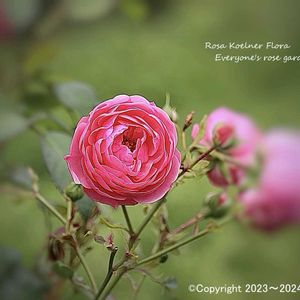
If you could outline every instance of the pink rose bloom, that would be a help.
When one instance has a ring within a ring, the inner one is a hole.
[[[261,136],[253,121],[248,117],[246,115],[235,112],[226,108],[221,107],[215,110],[208,115],[204,137],[200,140],[199,144],[208,147],[212,147],[218,139],[225,146],[230,139],[234,142],[232,146],[224,147],[223,152],[243,166],[250,166],[255,163],[256,153],[256,148]],[[244,176],[244,172],[242,168],[232,164],[227,164],[229,178],[225,178],[217,164],[208,174],[208,177],[213,184],[224,187],[230,184],[240,184]],[[192,133],[191,134],[193,139],[196,137],[199,131],[199,125],[195,124],[192,129]]]
[[[282,130],[278,130],[270,133],[264,137],[262,148],[264,159],[261,175],[258,186],[241,194],[240,199],[245,207],[245,213],[248,217],[253,225],[264,230],[272,230],[277,229],[285,225],[300,222],[300,186],[299,182],[300,176],[300,162],[299,158],[300,140],[300,134]]]
[[[151,203],[162,198],[171,187],[178,175],[181,161],[180,152],[176,149],[177,135],[175,127],[166,113],[153,103],[140,96],[119,95],[98,105],[90,112],[88,116],[82,117],[77,125],[70,147],[70,154],[65,157],[74,182],[82,185],[86,194],[91,198],[102,203],[115,207],[119,205],[134,205],[138,203]]]

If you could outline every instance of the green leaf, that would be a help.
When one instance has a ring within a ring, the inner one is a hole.
[[[90,216],[92,212],[94,207],[95,207],[95,203],[86,196],[84,196],[84,197],[76,201],[75,204],[80,214],[85,222],[87,222],[87,221]]]
[[[0,114],[0,129],[1,127],[0,134],[0,142],[1,142],[13,137],[23,131],[26,130],[29,124],[29,121],[19,114],[14,112],[2,111]]]
[[[108,228],[115,229],[119,229],[127,231],[129,230],[125,227],[119,224],[115,224],[110,222],[109,220],[101,216],[100,217],[100,223],[101,223],[108,227]]]
[[[53,271],[63,278],[72,279],[73,275],[74,275],[74,271],[71,269],[65,264],[59,261],[53,265]]]
[[[70,174],[68,170],[66,162],[65,163],[64,156],[69,152],[69,148],[71,141],[71,137],[66,134],[58,132],[47,132],[41,139],[41,146],[43,157],[45,161],[48,170],[52,179],[57,187],[62,191],[63,191],[65,187],[71,182]]]
[[[59,101],[67,107],[79,113],[79,115],[86,115],[95,105],[97,101],[95,92],[93,88],[86,84],[79,82],[68,82],[54,85],[54,92],[57,97]]]
[[[106,241],[104,237],[99,235],[96,235],[94,238],[95,242],[99,243],[100,244],[104,244]]]
[[[9,173],[9,179],[13,182],[22,187],[28,190],[31,190],[32,188],[32,179],[29,172],[29,167],[19,166],[15,168],[10,172]]]
[[[197,163],[197,164],[194,168],[194,170],[193,170],[197,177],[198,176],[204,175],[210,170],[209,166],[210,168],[210,161],[206,160],[201,160],[201,161]]]
[[[225,177],[228,182],[231,182],[231,176],[229,168],[227,163],[221,161],[220,160],[216,166],[216,168],[219,168],[219,170],[224,177]]]

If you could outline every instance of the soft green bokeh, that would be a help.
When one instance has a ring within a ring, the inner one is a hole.
[[[28,42],[5,44],[1,50],[2,64],[8,77],[13,79],[18,66],[14,58],[25,48],[29,51],[50,51],[50,58],[45,61],[43,67],[50,72],[63,78],[87,82],[95,87],[100,101],[121,93],[140,94],[163,106],[166,92],[171,94],[172,105],[176,107],[181,119],[190,111],[196,111],[195,117],[200,120],[203,115],[218,106],[227,106],[251,115],[265,131],[274,126],[299,127],[299,111],[300,73],[299,62],[287,63],[217,63],[213,61],[214,51],[204,49],[204,41],[221,42],[235,41],[264,42],[269,41],[290,43],[293,47],[286,54],[300,55],[299,24],[299,1],[271,1],[207,1],[189,0],[185,1],[170,1],[169,6],[154,16],[145,20],[131,19],[117,12],[95,23],[60,27],[53,34],[33,45]],[[181,256],[170,255],[168,261],[155,272],[177,277],[178,288],[170,294],[163,294],[159,286],[147,279],[141,290],[140,299],[298,299],[298,295],[274,293],[262,294],[207,295],[187,292],[189,283],[202,283],[206,285],[265,283],[277,285],[281,283],[300,283],[299,278],[300,265],[299,260],[300,245],[299,228],[290,228],[271,235],[262,234],[234,223],[182,249]],[[4,190],[0,205],[0,244],[14,246],[22,252],[24,262],[28,267],[33,265],[42,248],[46,229],[42,214],[34,200],[29,197],[16,201]],[[53,189],[47,185],[48,178],[42,165],[38,141],[32,133],[27,133],[15,139],[4,147],[1,154],[1,164],[7,167],[19,164],[32,165],[43,178],[43,190],[45,194],[56,195]],[[195,180],[179,187],[170,196],[168,202],[170,225],[174,226],[180,224],[196,211],[210,187],[205,180],[199,181]],[[97,247],[88,258],[100,283],[107,269],[107,253]],[[129,280],[124,280],[115,290],[116,299],[130,299]],[[129,208],[129,213],[134,216],[134,225],[139,224],[141,208]],[[143,235],[149,247],[153,233],[149,230]],[[5,87],[10,85],[2,74],[1,79]],[[78,294],[74,299],[82,299]]]

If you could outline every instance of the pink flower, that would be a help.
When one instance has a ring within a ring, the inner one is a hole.
[[[243,166],[249,166],[255,163],[257,144],[261,136],[259,131],[256,127],[252,120],[245,115],[235,112],[226,108],[219,108],[208,115],[204,137],[200,140],[199,144],[208,147],[212,147],[217,142],[224,146],[223,152],[230,157]],[[229,184],[240,184],[244,177],[244,173],[242,168],[232,164],[227,164],[226,166],[228,170],[228,177],[225,177],[220,168],[219,164],[215,164],[217,165],[208,173],[208,177],[212,183],[218,186],[226,186]],[[197,135],[199,131],[199,124],[194,124],[192,131],[192,138],[194,139]]]
[[[238,185],[241,181],[245,175],[245,173],[243,169],[236,166],[232,164],[227,164],[227,174],[226,178],[225,176],[221,171],[219,166],[218,165],[208,172],[207,175],[208,179],[216,186],[225,187],[230,184],[234,185]],[[229,180],[231,181],[229,183],[228,179]]]
[[[82,117],[77,125],[70,147],[70,154],[65,157],[74,182],[82,185],[86,194],[92,199],[115,207],[119,205],[134,205],[138,203],[151,203],[163,197],[177,178],[180,166],[180,152],[176,149],[177,135],[175,127],[166,113],[151,102],[140,96],[119,95],[114,98],[101,103],[94,108],[88,116]]]
[[[257,186],[241,194],[240,199],[245,207],[245,213],[253,225],[264,230],[270,230],[277,229],[285,225],[300,222],[300,186],[299,182],[300,174],[300,162],[299,158],[300,140],[300,134],[282,130],[277,130],[266,135],[263,141],[262,148],[264,159],[262,170],[259,182]]]
[[[234,138],[235,129],[234,129],[233,125],[220,123],[214,127],[213,140],[216,145],[219,145],[223,147],[228,147],[234,142],[233,138]]]

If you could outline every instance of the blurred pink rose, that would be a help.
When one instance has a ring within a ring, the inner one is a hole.
[[[253,121],[248,117],[246,115],[235,112],[226,108],[220,107],[208,115],[204,136],[198,144],[209,147],[213,146],[216,140],[223,144],[226,146],[227,142],[232,141],[232,145],[223,149],[223,152],[230,157],[243,166],[250,166],[255,163],[257,145],[261,137],[260,131],[256,127]],[[240,184],[244,176],[243,169],[232,164],[227,164],[228,172],[229,177],[225,178],[220,169],[218,164],[208,173],[208,177],[212,183],[218,186],[226,186],[229,184]],[[192,131],[192,138],[196,137],[199,131],[199,124],[194,124]]]
[[[223,147],[223,148],[228,147],[234,142],[235,129],[234,128],[231,124],[225,124],[221,123],[217,125],[216,125],[214,129],[213,138],[213,142],[217,145],[219,145]]]
[[[264,162],[263,161],[262,172],[259,181],[258,186],[241,194],[240,199],[245,207],[245,212],[253,225],[261,229],[270,230],[276,229],[288,224],[296,223],[300,223],[300,186],[299,182],[300,176],[300,162],[299,158],[300,140],[300,134],[298,133],[281,130],[277,130],[270,133],[264,137],[262,147]]]
[[[241,181],[245,175],[245,174],[244,170],[232,164],[227,164],[227,176],[226,178],[222,173],[219,166],[218,165],[216,166],[211,170],[207,173],[207,176],[212,183],[217,186],[224,187],[230,184],[234,185],[238,185]],[[230,177],[229,178],[230,182],[229,182],[227,177]]]
[[[176,149],[177,135],[175,127],[166,113],[151,102],[140,96],[119,95],[96,106],[89,115],[81,118],[75,131],[70,148],[70,154],[65,157],[74,181],[81,184],[89,197],[95,200],[115,207],[119,205],[134,205],[138,203],[150,203],[162,198],[169,189],[178,176],[180,165],[180,152]]]

